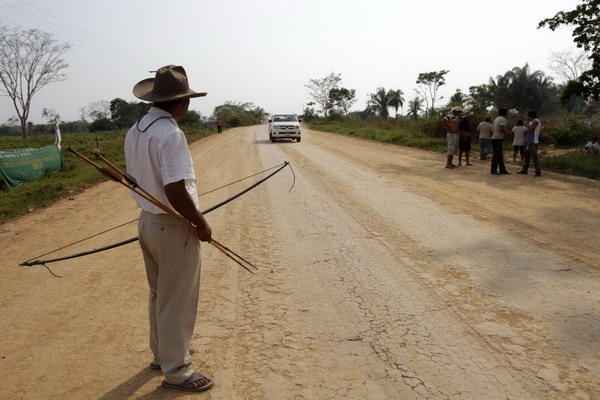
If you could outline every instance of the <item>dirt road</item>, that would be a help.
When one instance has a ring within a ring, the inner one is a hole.
[[[160,388],[161,374],[146,368],[151,358],[147,342],[146,281],[137,243],[88,257],[48,265],[63,279],[55,278],[42,267],[19,267],[17,263],[137,218],[138,212],[126,189],[108,181],[53,205],[1,225],[0,340],[0,399],[279,399],[600,399],[600,183],[543,172],[543,176],[490,176],[487,163],[476,160],[475,166],[444,170],[444,155],[306,130],[302,142],[269,143],[265,125],[229,130],[192,144],[201,193],[288,160],[293,166],[297,180],[291,193],[292,174],[284,171],[251,192],[207,216],[213,228],[214,237],[256,263],[261,271],[254,277],[208,246],[204,246],[200,308],[193,342],[194,366],[215,379],[215,387],[207,393],[193,396]],[[46,257],[50,258],[100,246],[136,236],[135,222]],[[203,210],[243,189],[249,180],[201,197]]]

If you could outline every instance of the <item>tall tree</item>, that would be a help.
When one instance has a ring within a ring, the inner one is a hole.
[[[118,129],[128,129],[138,120],[147,113],[151,106],[151,103],[141,102],[128,102],[120,98],[116,98],[111,101],[109,106],[111,114],[111,119],[116,125]]]
[[[368,95],[369,96],[367,104],[367,108],[378,115],[383,119],[387,119],[389,115],[389,108],[395,108],[397,113],[397,109],[402,106],[403,103],[402,90],[395,90],[391,89],[387,91],[383,87],[379,87],[376,92]]]
[[[194,110],[188,110],[184,117],[183,117],[178,121],[178,125],[180,126],[192,128],[196,128],[200,127],[201,119],[201,114],[198,112]]]
[[[419,115],[419,114],[422,110],[423,105],[423,101],[420,96],[416,96],[414,99],[409,101],[408,104],[408,112],[407,114],[414,120],[418,119]]]
[[[490,86],[486,84],[474,86],[469,87],[469,96],[471,103],[472,108],[475,108],[483,112],[489,108],[493,103],[493,97]]]
[[[343,88],[334,88],[330,90],[329,97],[329,101],[331,105],[337,107],[347,116],[350,108],[356,101],[355,94],[355,89],[348,89],[341,87]]]
[[[563,82],[558,85],[561,101],[568,112],[573,113],[580,113],[586,108],[586,101],[576,93],[571,93],[572,90],[579,86],[578,82],[583,72],[587,71],[592,67],[592,63],[585,52],[581,50],[577,51],[571,49],[562,51],[552,52],[549,58],[549,67]]]
[[[215,107],[212,117],[214,121],[218,119],[222,120],[225,126],[234,127],[251,125],[261,123],[267,114],[263,108],[256,106],[252,103],[249,102],[243,103],[235,101],[227,101],[223,104]]]
[[[432,116],[435,112],[435,103],[438,99],[438,91],[441,86],[445,85],[445,75],[450,71],[446,70],[441,70],[439,71],[434,71],[419,74],[416,82],[418,85],[418,90],[422,97],[426,103],[426,116]]]
[[[540,112],[548,113],[554,111],[559,105],[558,89],[553,83],[551,78],[547,77],[543,71],[531,71],[529,65],[526,63],[524,67],[515,67],[504,74],[490,79],[488,87],[490,91],[495,106],[500,107],[514,108],[523,113],[527,110],[536,110]]]
[[[462,89],[456,89],[456,91],[450,98],[450,102],[453,103],[460,104],[461,106],[465,106],[463,105],[468,102],[468,95],[467,95],[460,90]]]
[[[391,90],[389,91],[390,99],[390,107],[394,108],[395,112],[395,117],[399,116],[398,115],[398,109],[403,107],[404,103],[403,91],[399,89],[395,90]]]
[[[27,137],[28,121],[32,99],[34,95],[46,85],[66,79],[66,74],[62,71],[69,66],[61,57],[73,46],[68,43],[61,43],[52,37],[54,35],[35,29],[24,29],[16,28],[10,29],[4,26],[0,26],[0,79],[4,88],[0,88],[0,92],[11,98],[21,124],[22,137]]]
[[[572,35],[577,47],[581,48],[587,52],[592,63],[591,68],[583,72],[578,79],[570,84],[569,92],[571,96],[579,95],[584,98],[600,100],[600,0],[582,0],[580,4],[573,10],[567,12],[563,11],[558,12],[554,17],[545,19],[538,24],[538,28],[546,26],[554,31],[559,27],[563,25],[570,25],[574,27]]]
[[[110,103],[105,100],[100,100],[89,103],[85,110],[85,114],[89,115],[93,122],[100,119],[106,119],[110,118],[111,114]]]
[[[332,72],[327,76],[320,79],[312,79],[304,86],[309,89],[309,96],[319,105],[324,116],[327,116],[332,107],[330,100],[330,93],[332,89],[338,88],[341,81],[341,74],[336,74]]]
[[[586,53],[582,51],[566,50],[562,51],[552,52],[550,54],[548,67],[560,78],[566,82],[578,80],[583,72],[589,70],[592,64]]]
[[[60,123],[61,119],[60,115],[58,113],[57,114],[55,109],[50,109],[44,108],[42,112],[42,116],[46,118],[49,124],[50,124],[54,126]]]

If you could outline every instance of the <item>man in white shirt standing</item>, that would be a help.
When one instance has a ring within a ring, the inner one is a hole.
[[[498,115],[493,123],[494,132],[491,138],[493,154],[492,153],[491,168],[491,174],[499,175],[504,174],[511,174],[507,170],[504,163],[503,146],[504,137],[508,132],[506,128],[507,123],[506,116],[508,111],[505,107],[498,110]]]
[[[491,123],[491,119],[488,115],[484,121],[479,124],[477,128],[477,132],[479,136],[480,156],[480,160],[485,160],[487,155],[492,153],[491,141],[491,137],[493,132],[493,126]]]
[[[132,195],[142,210],[138,224],[140,246],[142,251],[150,290],[149,303],[150,345],[154,358],[150,365],[151,369],[161,369],[165,377],[162,385],[169,388],[193,392],[211,389],[213,381],[191,368],[192,361],[189,350],[195,323],[199,294],[200,270],[200,241],[210,242],[212,231],[199,209],[194,166],[184,133],[179,129],[177,122],[187,113],[191,98],[206,96],[190,89],[184,67],[169,65],[159,69],[154,77],[140,81],[133,89],[133,94],[143,100],[153,102],[153,107],[127,133],[124,148],[128,173],[136,179],[139,185],[163,203],[179,213],[194,225],[193,229],[136,194]]]

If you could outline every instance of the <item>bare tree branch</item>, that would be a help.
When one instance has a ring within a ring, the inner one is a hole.
[[[580,77],[582,73],[592,68],[592,63],[588,56],[584,51],[564,50],[565,51],[551,52],[549,59],[549,63],[548,67],[558,76],[566,81],[577,81]]]
[[[54,39],[52,34],[35,29],[23,29],[17,28],[9,29],[4,26],[0,26],[0,81],[4,87],[0,87],[0,93],[11,98],[21,124],[23,138],[27,136],[27,126],[32,98],[39,91],[48,84],[65,80],[67,75],[62,71],[69,66],[61,57],[73,46],[68,43],[61,43]]]

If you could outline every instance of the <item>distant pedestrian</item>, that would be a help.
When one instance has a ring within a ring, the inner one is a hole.
[[[459,131],[458,126],[459,118],[463,111],[461,107],[455,106],[450,114],[446,115],[440,122],[446,127],[447,131],[447,159],[446,168],[457,168],[452,163],[454,155],[458,155],[459,134],[458,131]]]
[[[61,133],[60,128],[58,123],[56,123],[55,126],[55,145],[59,148],[57,149],[61,149]]]
[[[541,128],[541,124],[537,116],[537,111],[529,111],[528,116],[529,123],[526,134],[527,149],[525,153],[525,161],[522,170],[517,173],[520,174],[527,174],[530,163],[530,160],[533,160],[535,168],[535,177],[541,177],[541,168],[537,153]]]
[[[516,163],[517,154],[520,154],[521,162],[523,162],[526,143],[525,136],[525,132],[527,129],[524,125],[523,120],[517,120],[517,126],[513,127],[511,131],[513,135],[513,163]]]
[[[216,133],[221,134],[222,132],[222,120],[218,119],[217,122],[217,126],[218,132]]]
[[[504,174],[511,174],[507,170],[504,163],[503,146],[504,137],[508,133],[506,129],[507,122],[506,117],[508,111],[505,107],[498,110],[498,115],[493,123],[494,130],[491,138],[493,154],[492,153],[491,168],[491,174],[499,175]]]
[[[480,154],[480,160],[485,160],[488,154],[492,154],[491,138],[493,131],[493,126],[491,122],[491,117],[487,116],[485,120],[479,124],[476,130],[479,138]]]
[[[584,148],[586,154],[600,154],[600,145],[597,138],[594,138],[590,141],[588,141]]]
[[[462,117],[462,119],[459,123],[459,157],[458,166],[462,166],[462,158],[463,152],[465,155],[465,160],[466,166],[470,166],[474,165],[469,162],[469,158],[471,147],[471,135],[472,135],[470,123],[470,117],[474,114],[471,112],[465,112]]]

